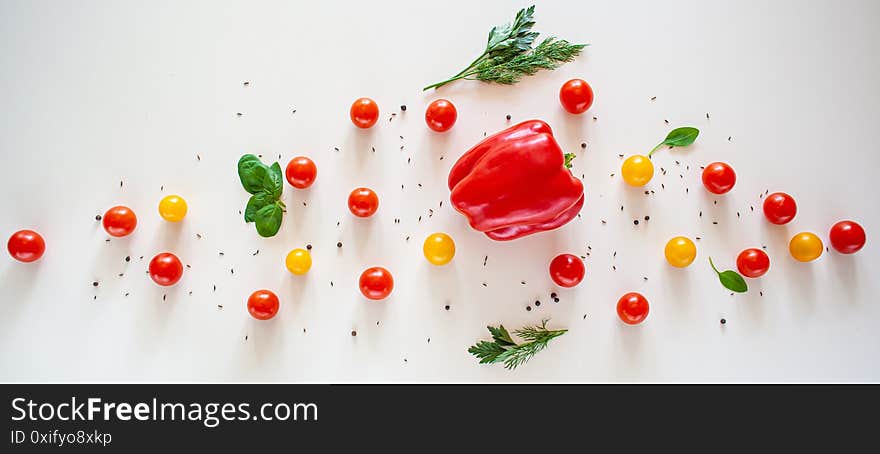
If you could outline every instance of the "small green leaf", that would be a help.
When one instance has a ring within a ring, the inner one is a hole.
[[[722,285],[726,288],[734,292],[741,293],[747,292],[748,288],[747,284],[742,276],[737,272],[732,270],[728,270],[721,272],[717,270],[710,256],[709,261],[710,265],[717,274]]]
[[[499,325],[499,327],[495,328],[491,326],[487,326],[493,338],[498,344],[507,345],[515,345],[515,343],[512,339],[509,333],[503,325]]]
[[[270,204],[275,203],[271,196],[271,195],[265,192],[259,192],[258,194],[252,195],[247,204],[244,215],[245,222],[249,223],[251,222],[255,222],[257,211]]]
[[[743,293],[748,290],[747,284],[742,276],[737,272],[732,270],[728,270],[718,274],[720,281],[724,287],[734,292]]]
[[[571,169],[572,167],[572,163],[573,159],[577,156],[573,153],[565,153],[564,156],[565,162],[564,160],[564,165],[567,169]]]
[[[279,163],[275,161],[272,166],[267,168],[266,173],[262,175],[262,179],[261,184],[264,191],[270,194],[272,198],[276,200],[279,199],[282,193],[283,185],[283,179]]]
[[[682,127],[674,129],[670,132],[662,143],[669,146],[678,147],[691,145],[697,138],[699,134],[699,129],[692,127]]]
[[[260,160],[257,156],[250,154],[246,154],[239,159],[238,166],[238,172],[242,185],[248,193],[255,194],[261,191],[262,187],[262,180],[263,174],[260,170],[267,171],[267,167]]]
[[[256,228],[259,234],[263,237],[272,237],[279,231],[282,221],[283,211],[282,207],[276,202],[265,206],[258,210],[255,215]]]

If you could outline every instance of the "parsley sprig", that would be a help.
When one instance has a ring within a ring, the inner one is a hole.
[[[474,80],[510,85],[517,83],[522,77],[532,75],[542,69],[552,70],[564,63],[573,60],[587,44],[572,44],[567,41],[552,36],[545,39],[532,49],[532,45],[539,33],[531,30],[535,22],[533,18],[534,5],[518,12],[513,22],[493,27],[489,34],[486,50],[466,68],[451,78],[425,87],[423,90],[439,87],[459,79]]]
[[[526,362],[532,357],[546,347],[551,340],[566,333],[568,329],[550,330],[546,328],[547,320],[543,320],[541,325],[527,326],[513,332],[526,342],[517,344],[503,325],[497,327],[487,326],[494,341],[481,341],[469,348],[468,352],[480,359],[479,364],[503,363],[506,369],[512,370]]]

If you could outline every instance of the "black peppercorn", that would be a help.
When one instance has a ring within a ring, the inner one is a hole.
[[[639,221],[637,220],[635,220],[633,221],[634,225],[638,225],[639,223]]]
[[[97,221],[101,221],[102,220],[102,216],[99,214],[95,216],[95,220]]]
[[[722,318],[720,321],[720,322],[722,325],[726,324],[726,319]]]
[[[510,121],[511,119],[511,115],[507,114],[509,115],[506,115],[506,120]]]
[[[338,248],[341,248],[342,246],[342,242],[338,242],[337,245]]]
[[[405,111],[407,110],[407,106],[405,105],[401,105],[400,108],[401,111]]]
[[[307,250],[311,250],[312,249],[312,245],[311,244],[307,244],[306,248]]]

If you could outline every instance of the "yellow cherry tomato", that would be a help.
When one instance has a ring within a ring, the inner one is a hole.
[[[653,177],[654,169],[652,162],[647,156],[639,155],[632,155],[623,162],[621,169],[621,173],[624,180],[629,184],[633,186],[643,186],[649,182]]]
[[[308,272],[312,264],[312,260],[310,254],[307,250],[297,248],[290,251],[286,257],[285,263],[288,270],[295,275],[302,275]]]
[[[679,236],[673,238],[668,241],[665,247],[665,255],[666,259],[670,265],[681,268],[686,267],[694,261],[697,252],[695,244],[688,238]]]
[[[802,232],[795,235],[791,240],[789,244],[790,255],[797,260],[803,262],[807,262],[812,261],[820,257],[823,251],[823,243],[815,234],[808,232]]]
[[[172,222],[179,222],[186,216],[188,207],[186,202],[182,197],[175,195],[170,195],[165,197],[160,201],[158,209],[161,217],[167,221]]]
[[[423,251],[424,255],[429,262],[435,265],[444,265],[450,262],[453,258],[455,254],[455,245],[453,239],[447,234],[438,232],[428,236],[424,242],[423,247]]]

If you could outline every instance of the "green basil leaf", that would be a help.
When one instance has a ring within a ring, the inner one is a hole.
[[[272,237],[279,231],[282,221],[283,211],[282,207],[277,203],[273,203],[258,210],[255,215],[256,228],[259,234],[263,237]]]
[[[669,146],[676,147],[692,145],[699,135],[699,129],[692,127],[681,127],[675,129],[670,132],[662,143]]]
[[[261,168],[263,172],[268,169],[260,160],[257,156],[250,154],[246,154],[239,159],[238,166],[238,172],[242,185],[246,191],[252,194],[256,194],[262,190],[262,178],[264,174],[260,172]]]
[[[718,275],[722,285],[726,288],[734,292],[743,293],[748,290],[747,284],[742,276],[734,270],[728,270],[717,274]]]
[[[281,197],[283,188],[283,181],[282,172],[279,163],[275,162],[269,168],[266,176],[263,181],[264,190],[265,190],[272,195],[273,199],[277,200]]]
[[[244,214],[244,218],[246,223],[255,222],[256,218],[256,214],[259,210],[268,205],[274,203],[274,199],[272,199],[271,195],[265,192],[259,192],[251,197],[248,202]]]

